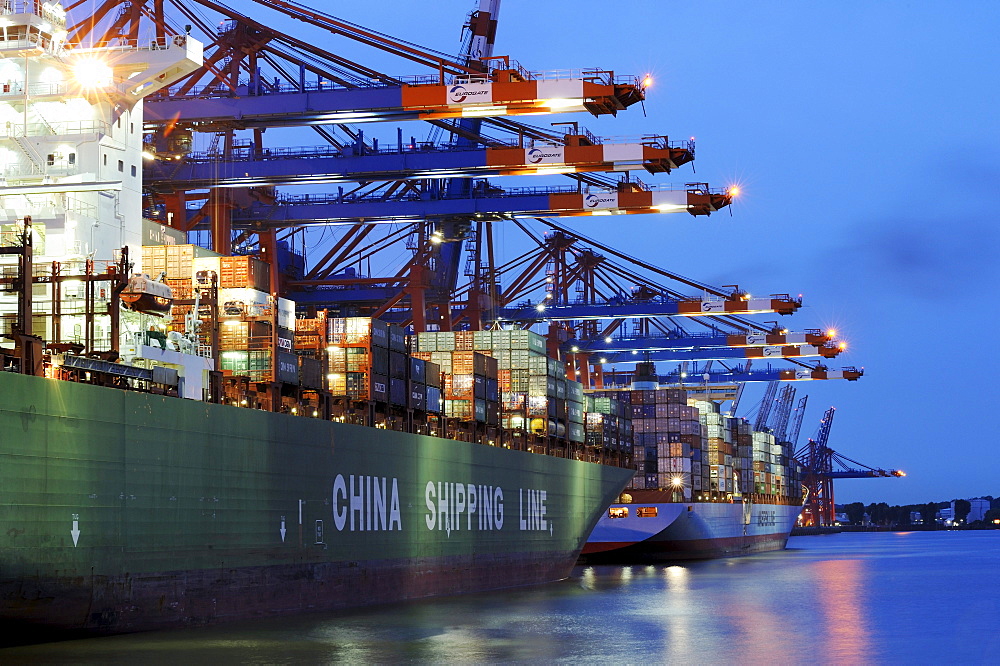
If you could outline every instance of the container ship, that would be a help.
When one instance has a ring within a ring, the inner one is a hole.
[[[163,16],[163,3],[104,3],[74,27],[59,2],[6,2],[0,9],[0,476],[0,615],[14,640],[82,632],[113,633],[348,607],[546,582],[566,577],[582,553],[592,559],[657,544],[694,557],[781,546],[799,504],[796,466],[782,445],[720,414],[715,403],[654,385],[621,392],[603,388],[603,360],[576,344],[615,338],[658,317],[703,317],[714,329],[740,323],[744,358],[836,354],[828,348],[778,346],[741,315],[794,312],[802,302],[785,294],[763,299],[683,280],[704,290],[689,299],[644,277],[609,290],[594,273],[624,255],[546,221],[544,234],[525,231],[533,250],[503,264],[494,257],[493,224],[523,226],[528,217],[680,213],[706,216],[729,205],[735,193],[699,183],[652,188],[628,172],[666,173],[694,159],[694,143],[655,135],[624,143],[601,139],[571,122],[558,132],[493,117],[581,111],[611,116],[643,100],[646,82],[602,69],[530,72],[491,51],[499,2],[480,0],[469,17],[463,54],[453,62],[428,51],[429,76],[393,78],[309,45],[214,2],[205,5],[222,14],[209,49]],[[431,120],[433,140],[380,142],[343,122]],[[270,8],[370,46],[374,33],[290,2]],[[319,148],[264,147],[264,132],[312,125],[329,143]],[[573,188],[499,188],[482,176],[564,174],[578,179]],[[824,367],[765,373],[769,379],[827,379]],[[331,186],[336,193],[278,195],[279,185]],[[372,254],[395,254],[389,277],[371,275]],[[302,229],[340,226],[334,239]],[[307,267],[306,244],[326,256]],[[397,55],[391,39],[373,40]],[[618,266],[613,279],[634,276]],[[201,134],[209,150],[193,150]]]
[[[723,557],[783,549],[806,500],[801,481],[803,468],[792,455],[792,445],[768,431],[756,431],[747,419],[722,415],[719,403],[679,388],[656,389],[650,364],[645,364],[647,388],[601,392],[588,397],[588,438],[601,439],[611,436],[624,415],[632,418],[635,478],[601,518],[583,549],[582,559],[587,562],[664,562]]]
[[[327,317],[325,310],[297,313],[294,301],[277,297],[271,263],[249,256],[229,256],[185,243],[185,233],[143,217],[143,98],[202,66],[202,45],[189,35],[167,35],[136,46],[66,49],[66,13],[58,3],[8,3],[2,11],[0,121],[3,186],[0,190],[0,312],[5,340],[0,350],[0,613],[8,641],[53,638],[79,632],[113,633],[371,604],[545,582],[567,577],[594,523],[631,478],[631,451],[605,454],[584,449],[582,389],[547,352],[542,336],[526,330],[451,333],[450,346],[437,339],[432,363],[411,353],[405,329],[370,317]],[[525,410],[501,409],[499,381],[514,374],[543,416],[544,427],[531,431]],[[489,354],[472,351],[472,337],[489,335]]]

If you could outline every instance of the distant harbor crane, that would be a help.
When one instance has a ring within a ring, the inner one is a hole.
[[[835,411],[833,407],[825,411],[816,439],[812,439],[795,453],[795,458],[805,465],[806,471],[802,481],[809,492],[800,519],[801,525],[805,527],[827,527],[835,524],[834,479],[860,478],[901,477],[906,474],[899,470],[888,470],[865,465],[836,452],[827,445]]]

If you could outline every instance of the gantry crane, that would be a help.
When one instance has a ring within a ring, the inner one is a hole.
[[[792,412],[792,405],[796,391],[794,387],[787,385],[782,388],[780,397],[777,402],[776,408],[767,426],[774,435],[777,442],[782,443],[786,441],[788,423]]]
[[[835,516],[834,479],[853,478],[903,477],[905,473],[899,470],[886,470],[865,465],[836,452],[828,446],[829,436],[836,408],[830,407],[824,414],[817,436],[796,452],[794,456],[807,468],[802,482],[808,491],[807,499],[800,520],[802,525],[808,527],[826,527],[835,525]]]
[[[767,425],[774,404],[778,386],[778,381],[772,381],[767,384],[763,397],[761,399],[754,422],[753,429],[759,432],[764,431]]]
[[[236,246],[254,249],[273,263],[271,290],[313,307],[338,306],[343,313],[376,316],[410,325],[416,330],[550,324],[550,352],[565,340],[628,339],[625,320],[631,320],[634,343],[678,327],[657,320],[677,316],[724,330],[725,344],[672,355],[674,359],[771,358],[811,355],[835,356],[840,350],[827,344],[774,339],[786,334],[741,320],[741,316],[763,312],[793,313],[802,301],[785,294],[760,299],[699,284],[702,296],[692,298],[635,275],[634,287],[605,289],[601,270],[611,266],[616,281],[633,277],[591,248],[619,257],[612,249],[570,233],[550,220],[536,256],[525,263],[497,264],[492,239],[493,222],[513,223],[525,230],[525,217],[674,212],[707,215],[730,204],[734,192],[698,183],[655,188],[627,176],[630,169],[665,174],[694,158],[694,142],[671,142],[662,135],[622,144],[599,139],[577,125],[559,130],[535,127],[505,116],[572,110],[611,115],[642,100],[646,82],[597,70],[561,77],[532,74],[506,58],[492,56],[499,0],[480,0],[468,23],[468,40],[458,58],[390,38],[290,2],[257,2],[310,25],[433,69],[425,78],[393,78],[207,0],[136,3],[116,14],[117,2],[103,2],[91,21],[74,27],[72,40],[104,43],[137,38],[142,17],[152,17],[158,37],[184,36],[163,11],[167,5],[211,38],[204,68],[146,105],[151,155],[159,159],[149,171],[150,215],[187,232],[209,228],[212,247],[227,254]],[[452,139],[420,142],[397,129],[395,140],[380,143],[352,124],[419,117]],[[305,226],[344,223],[344,231],[310,267],[287,246],[305,237]],[[329,145],[318,149],[281,149],[264,143],[265,128],[311,126]],[[568,173],[576,184],[566,188],[501,188],[490,181],[466,176]],[[401,266],[377,273],[358,270],[381,250],[396,252],[404,241],[412,254]],[[276,191],[276,186],[343,182],[333,195],[293,197]],[[826,368],[799,363],[781,379],[826,379]],[[586,379],[586,368],[601,358],[571,352],[573,377]],[[211,151],[193,151],[195,132],[212,132],[217,140]],[[217,29],[191,8],[196,4],[224,16]],[[625,177],[616,181],[590,171],[625,170]],[[459,285],[462,249],[468,250],[466,282]],[[544,284],[547,299],[524,305]],[[734,368],[723,365],[724,382],[734,375]],[[650,264],[629,257],[629,269]]]
[[[353,183],[427,178],[438,179],[446,176],[481,177],[596,172],[621,172],[640,169],[652,173],[668,173],[694,159],[694,141],[671,141],[665,136],[644,137],[638,142],[617,142],[592,136],[565,134],[557,144],[518,137],[507,145],[485,146],[463,146],[453,142],[433,143],[404,136],[400,127],[395,140],[387,145],[373,138],[369,146],[365,141],[365,134],[359,130],[353,144],[256,149],[251,146],[239,146],[225,155],[218,151],[189,152],[178,161],[171,160],[172,153],[165,153],[166,159],[152,160],[145,168],[144,183],[163,192],[187,191],[217,187],[255,187]]]
[[[486,180],[472,180],[468,192],[456,192],[435,179],[415,180],[406,191],[389,200],[381,196],[351,193],[341,188],[329,195],[281,195],[272,201],[254,201],[249,206],[233,211],[230,217],[233,228],[262,230],[304,226],[316,224],[429,220],[444,222],[457,216],[486,221],[502,221],[517,216],[545,215],[563,217],[629,214],[686,213],[696,216],[710,215],[731,204],[733,195],[722,189],[708,187],[704,184],[645,186],[632,182],[614,189],[593,189],[581,191],[572,187],[501,188]],[[190,218],[195,219],[198,213],[191,211]]]

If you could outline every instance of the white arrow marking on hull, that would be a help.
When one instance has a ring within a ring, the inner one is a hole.
[[[73,514],[72,517],[73,518],[72,523],[71,536],[73,540],[74,547],[77,547],[78,541],[80,535],[79,524],[79,518],[78,514]]]
[[[280,528],[279,530],[282,542],[285,542],[286,531],[285,522],[285,516],[281,516],[280,523]]]

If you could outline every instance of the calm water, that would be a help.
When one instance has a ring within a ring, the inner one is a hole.
[[[425,662],[724,663],[1000,663],[1000,531],[837,535],[793,538],[785,552],[677,566],[637,567],[578,567],[570,580],[542,587],[416,603],[352,614],[322,614],[205,629],[139,634],[0,650],[0,663],[284,664]]]

